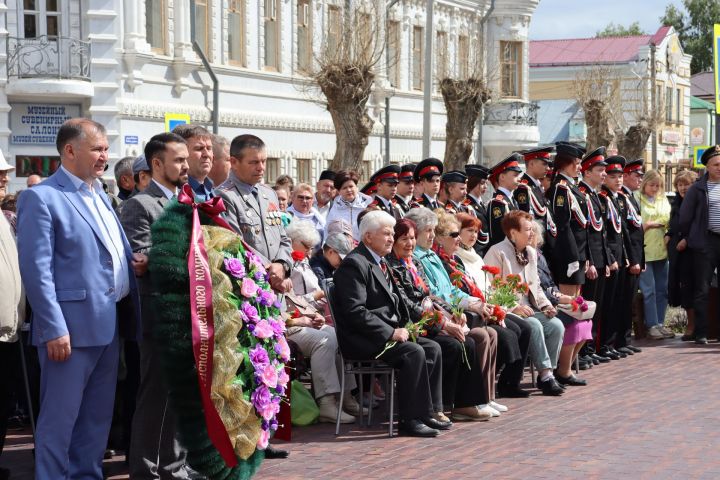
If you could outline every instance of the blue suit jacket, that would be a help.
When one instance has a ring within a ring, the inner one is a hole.
[[[72,347],[86,347],[107,345],[112,341],[118,320],[130,320],[132,336],[139,340],[140,324],[139,298],[133,270],[129,268],[130,296],[133,308],[126,309],[132,318],[117,319],[112,258],[104,243],[98,226],[71,179],[60,169],[43,183],[23,192],[18,201],[18,225],[17,234],[21,276],[33,311],[32,322],[32,341],[35,346],[69,333]],[[132,262],[132,251],[118,221],[118,227],[123,237],[128,265]],[[112,211],[106,195],[100,195],[108,208]]]

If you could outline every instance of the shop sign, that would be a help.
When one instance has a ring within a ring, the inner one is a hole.
[[[661,130],[661,143],[666,144],[679,145],[681,142],[681,133],[673,130]]]
[[[10,120],[11,133],[10,138],[10,144],[19,145],[40,145],[55,146],[57,133],[61,125],[68,119],[80,116],[80,105],[38,104],[16,103],[11,105]]]

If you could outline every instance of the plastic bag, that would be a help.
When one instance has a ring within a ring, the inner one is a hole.
[[[316,423],[319,416],[319,408],[308,389],[302,383],[294,379],[291,383],[291,417],[292,425],[297,426],[304,426]]]

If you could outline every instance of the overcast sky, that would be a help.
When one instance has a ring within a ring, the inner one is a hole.
[[[646,33],[655,33],[660,25],[659,19],[663,16],[667,4],[672,3],[678,6],[682,5],[681,0],[605,0],[601,1],[585,0],[541,0],[531,20],[530,29],[530,40],[593,37],[610,22],[626,26],[638,20],[641,27]]]

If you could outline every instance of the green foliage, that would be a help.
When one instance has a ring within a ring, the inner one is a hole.
[[[636,21],[626,27],[622,25],[611,22],[602,30],[596,33],[596,37],[606,37],[629,36],[645,35],[646,33],[642,30],[638,21]]]
[[[665,14],[659,19],[664,25],[672,25],[677,32],[685,53],[692,55],[691,74],[712,70],[713,66],[713,24],[720,21],[720,3],[716,0],[683,0],[684,9],[682,10],[671,4],[666,7]]]

